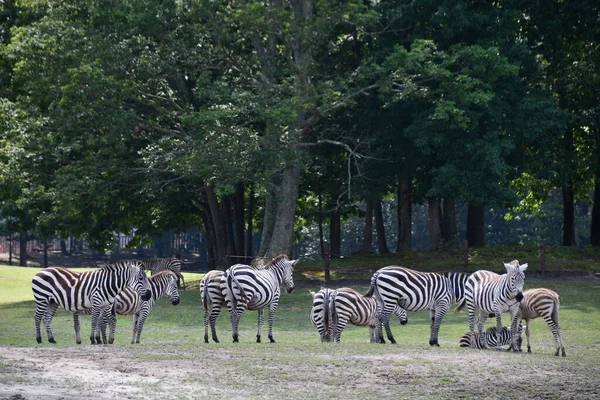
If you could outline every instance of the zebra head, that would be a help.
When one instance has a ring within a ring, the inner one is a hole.
[[[504,263],[507,272],[508,286],[508,290],[511,295],[519,302],[524,298],[522,293],[524,284],[524,272],[527,268],[528,264],[527,263],[520,265],[516,259],[510,263]]]
[[[151,289],[149,281],[142,264],[139,262],[131,262],[129,267],[131,272],[129,281],[128,286],[134,289],[138,294],[143,301],[148,301],[151,297]]]
[[[287,293],[291,293],[294,289],[294,284],[293,277],[294,265],[299,261],[297,260],[285,260],[284,263],[285,263],[284,270],[284,285],[285,283]]]
[[[169,276],[168,285],[166,289],[166,293],[172,303],[172,305],[178,305],[180,302],[180,300],[178,288],[178,277],[176,273],[170,273]]]

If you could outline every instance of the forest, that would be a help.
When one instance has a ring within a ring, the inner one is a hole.
[[[119,0],[106,1],[54,0],[1,0],[0,19],[0,230],[3,236],[27,238],[80,238],[98,251],[108,250],[116,232],[133,236],[130,246],[144,245],[165,232],[199,231],[206,237],[208,258],[217,266],[227,265],[228,256],[272,256],[288,252],[308,236],[317,254],[327,241],[331,253],[407,251],[416,246],[436,250],[501,243],[537,243],[567,246],[600,245],[600,2],[580,0],[445,0],[262,0]]]

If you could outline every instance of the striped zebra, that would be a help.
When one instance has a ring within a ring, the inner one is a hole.
[[[383,337],[376,337],[382,330],[378,328],[379,322],[376,312],[377,305],[376,300],[372,297],[365,297],[352,288],[345,287],[335,290],[331,296],[331,322],[333,334],[332,340],[340,342],[342,332],[348,323],[358,326],[370,326],[370,342],[373,343],[383,341]],[[408,322],[406,310],[397,305],[393,310],[399,319],[401,324],[404,325]]]
[[[373,296],[377,302],[377,314],[383,328],[385,328],[387,336],[392,344],[396,343],[389,325],[389,318],[397,305],[408,311],[414,312],[428,310],[430,311],[430,337],[429,344],[433,346],[439,346],[438,339],[439,329],[443,318],[452,303],[461,301],[464,296],[464,286],[469,274],[452,272],[444,273],[435,273],[421,272],[398,266],[388,266],[380,269],[373,274],[370,288],[366,296]],[[378,337],[382,340],[383,336],[380,331]]]
[[[545,320],[553,335],[555,340],[556,356],[558,356],[560,351],[565,358],[566,354],[559,322],[559,295],[555,292],[551,290],[543,288],[535,288],[523,292],[523,298],[520,304],[519,311],[519,317],[524,320],[526,325],[525,330],[527,341],[527,351],[531,354],[530,337],[530,324],[533,319],[541,317]]]
[[[200,294],[203,307],[205,332],[204,339],[205,343],[209,343],[208,329],[209,323],[211,328],[212,338],[215,343],[219,343],[215,328],[216,320],[222,307],[227,305],[221,287],[221,280],[225,274],[223,271],[215,270],[211,270],[204,275],[200,283]]]
[[[152,275],[156,274],[161,271],[168,270],[173,271],[177,275],[178,279],[178,284],[185,289],[185,283],[184,278],[181,272],[182,263],[180,259],[176,258],[155,258],[144,259],[140,260],[144,266],[147,271],[150,271]],[[181,280],[181,286],[179,281],[179,280]]]
[[[36,304],[35,318],[36,338],[37,342],[41,343],[40,323],[43,318],[47,333],[49,343],[56,343],[51,330],[51,321],[56,311],[59,306],[74,313],[91,309],[92,321],[90,340],[92,344],[100,344],[101,326],[101,317],[105,309],[110,309],[116,296],[127,287],[131,287],[140,295],[143,300],[148,300],[151,296],[148,279],[141,264],[137,262],[125,261],[114,264],[108,265],[96,270],[87,272],[77,272],[63,268],[51,267],[39,271],[32,280],[32,289]],[[79,316],[73,318],[77,334],[76,341],[79,345],[81,341],[79,334]],[[102,343],[106,343],[106,334],[102,338]]]
[[[511,345],[512,341],[512,334],[510,328],[506,327],[503,327],[498,335],[496,334],[497,328],[495,327],[491,327],[486,330],[485,338],[486,342],[481,341],[485,339],[480,336],[478,332],[471,333],[467,332],[460,337],[459,342],[459,347],[482,349],[488,349],[491,347],[497,347]],[[500,341],[497,344],[496,340]],[[511,346],[507,349],[510,350]]]
[[[272,332],[274,314],[277,308],[280,295],[280,286],[285,285],[287,292],[292,292],[294,288],[293,273],[293,267],[299,260],[289,260],[286,255],[279,255],[267,263],[264,268],[258,269],[247,265],[237,264],[227,270],[221,280],[221,287],[227,303],[231,321],[233,342],[239,342],[238,328],[240,317],[245,309],[258,311],[258,323],[257,342],[261,342],[261,329],[264,322],[263,315],[264,308],[269,307],[269,327],[268,336],[271,342],[275,342]]]
[[[519,351],[517,344],[517,314],[519,310],[519,303],[523,297],[524,273],[528,264],[519,265],[519,261],[515,260],[510,263],[504,263],[507,273],[500,275],[490,271],[480,270],[473,273],[466,282],[464,299],[455,310],[459,311],[466,305],[468,309],[469,331],[473,336],[475,317],[475,313],[478,312],[478,328],[479,336],[485,337],[484,325],[489,313],[493,313],[496,318],[496,336],[502,329],[501,313],[510,311],[511,317],[511,332],[513,333],[511,346],[515,353]],[[481,338],[484,347],[487,342]],[[497,350],[499,340],[496,337]]]
[[[133,315],[133,331],[131,344],[140,343],[140,339],[144,324],[155,302],[163,296],[167,295],[173,305],[178,305],[180,301],[179,293],[177,285],[178,279],[177,274],[172,271],[164,270],[148,278],[150,284],[151,296],[147,301],[143,301],[137,293],[129,288],[124,289],[115,299],[112,309],[105,310],[102,323],[103,335],[108,324],[110,331],[107,343],[112,344],[114,340],[117,321],[116,314],[121,315]]]
[[[331,319],[331,297],[335,290],[327,288],[321,288],[317,293],[310,291],[313,298],[313,304],[310,315],[311,321],[317,330],[320,336],[321,342],[331,342],[331,337],[332,329],[330,329]]]

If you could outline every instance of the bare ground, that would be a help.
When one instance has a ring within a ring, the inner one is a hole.
[[[85,396],[95,399],[172,399],[223,398],[232,399],[263,398],[267,399],[342,398],[450,398],[469,399],[474,397],[499,398],[511,397],[540,398],[594,399],[600,397],[600,374],[597,365],[581,359],[555,357],[551,354],[515,354],[502,352],[460,349],[409,349],[398,346],[372,346],[368,354],[360,354],[350,344],[334,346],[327,344],[308,347],[305,355],[302,347],[293,348],[257,343],[251,346],[211,345],[201,344],[190,354],[174,344],[154,346],[46,346],[32,347],[0,346],[0,399],[78,399]]]

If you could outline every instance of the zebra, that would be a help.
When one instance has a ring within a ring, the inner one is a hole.
[[[392,344],[396,343],[389,325],[389,318],[397,305],[408,311],[418,312],[416,311],[430,310],[430,336],[429,345],[439,347],[438,338],[439,329],[443,318],[452,303],[461,301],[464,296],[464,285],[469,275],[468,273],[449,272],[445,273],[434,273],[422,272],[399,266],[388,266],[380,269],[373,274],[370,288],[365,296],[374,297],[377,302],[377,315],[380,320],[380,324],[378,336],[383,344],[383,335],[381,331],[381,327],[385,328],[387,336]]]
[[[459,347],[482,349],[487,349],[491,347],[496,347],[510,345],[512,342],[512,334],[510,328],[506,327],[503,327],[498,335],[496,334],[497,328],[495,327],[489,327],[486,331],[485,339],[487,343],[481,342],[484,338],[480,336],[478,332],[471,333],[467,332],[460,337],[459,342]],[[507,350],[511,350],[510,346]],[[500,341],[497,344],[496,340]],[[518,343],[519,339],[517,339]]]
[[[215,270],[211,270],[204,275],[200,283],[200,295],[203,307],[205,332],[204,339],[205,343],[209,343],[208,329],[209,323],[211,328],[212,338],[215,343],[219,343],[218,337],[217,337],[215,324],[221,308],[227,304],[221,288],[221,280],[225,273],[223,271]],[[209,312],[209,306],[210,308],[210,315]]]
[[[523,298],[520,303],[518,318],[525,320],[525,331],[527,339],[527,351],[531,354],[530,337],[530,324],[533,319],[541,317],[545,320],[554,337],[556,351],[555,356],[559,356],[559,352],[562,352],[562,356],[566,358],[566,354],[559,322],[559,295],[555,292],[549,289],[544,288],[528,289],[523,294]]]
[[[258,321],[257,342],[261,343],[261,329],[264,322],[263,313],[265,307],[269,306],[269,327],[268,336],[271,342],[275,342],[272,332],[274,314],[277,308],[280,295],[280,286],[285,284],[287,292],[290,293],[294,290],[293,267],[299,260],[289,260],[287,256],[282,254],[269,261],[264,268],[258,269],[247,265],[237,264],[226,270],[221,280],[221,288],[226,300],[232,326],[233,343],[239,342],[238,326],[241,315],[245,309],[258,311]]]
[[[379,321],[376,314],[377,303],[373,297],[365,297],[352,288],[345,287],[335,290],[331,296],[331,322],[333,334],[332,340],[340,342],[342,332],[348,322],[357,326],[370,326],[370,342],[373,343],[384,340],[375,336],[382,330],[378,329]],[[408,322],[406,310],[397,305],[394,311],[403,326]]]
[[[178,287],[180,284],[179,280],[181,280],[181,287],[185,288],[185,283],[184,278],[181,272],[182,263],[180,259],[176,258],[151,258],[139,260],[143,265],[145,269],[151,272],[151,276],[161,271],[168,270],[173,271],[177,275],[178,279]]]
[[[149,300],[143,302],[137,292],[128,288],[124,289],[115,299],[112,309],[105,310],[103,316],[102,327],[103,335],[108,324],[110,331],[107,343],[112,344],[114,340],[117,320],[115,315],[133,315],[133,331],[131,344],[140,343],[141,333],[145,322],[155,302],[161,297],[165,295],[169,297],[173,305],[178,305],[180,301],[179,291],[177,286],[178,278],[177,274],[172,271],[165,270],[149,277],[151,296]]]
[[[311,321],[316,328],[320,336],[321,342],[327,342],[331,341],[331,337],[332,329],[330,329],[331,317],[330,305],[331,301],[331,297],[334,292],[334,289],[325,288],[321,288],[317,293],[310,291],[313,298],[313,306],[310,315]]]
[[[111,307],[116,296],[127,287],[131,287],[140,295],[143,300],[148,300],[151,296],[149,282],[141,263],[128,261],[113,264],[104,266],[97,270],[86,272],[79,272],[57,267],[46,268],[38,272],[32,280],[32,290],[36,305],[35,317],[36,341],[41,344],[40,322],[43,318],[47,333],[49,343],[56,343],[51,330],[51,321],[56,311],[59,306],[72,312],[80,312],[91,308],[92,320],[90,339],[92,344],[100,344],[101,326],[101,317],[104,310]],[[81,339],[79,335],[79,319],[78,314],[74,319],[77,345],[81,343]],[[102,343],[106,343],[106,334],[102,338]]]
[[[519,351],[517,344],[517,314],[519,310],[519,303],[523,297],[524,273],[528,264],[519,265],[518,259],[508,263],[504,263],[507,273],[502,276],[490,271],[482,270],[474,272],[467,281],[465,287],[465,296],[458,306],[455,311],[459,311],[466,305],[468,309],[469,331],[473,336],[475,311],[479,311],[478,324],[479,336],[485,336],[484,325],[489,313],[494,313],[496,320],[496,337],[502,328],[501,313],[509,311],[511,315],[512,348],[515,353]],[[481,339],[482,345],[487,346],[486,340]],[[498,338],[495,339],[498,351],[499,349]]]

